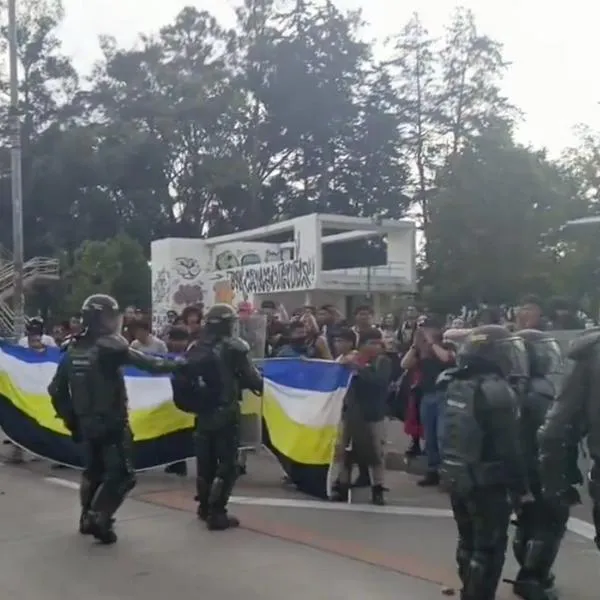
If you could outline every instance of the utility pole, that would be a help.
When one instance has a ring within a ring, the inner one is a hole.
[[[11,162],[11,190],[12,212],[13,250],[14,278],[13,304],[15,336],[21,337],[24,333],[24,292],[23,288],[24,272],[23,222],[22,179],[21,125],[19,103],[17,20],[16,15],[16,0],[8,0],[9,65],[10,69],[10,106],[9,110],[10,128]]]

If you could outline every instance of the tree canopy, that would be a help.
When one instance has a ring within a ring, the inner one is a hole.
[[[125,303],[147,303],[149,241],[168,236],[218,235],[316,211],[389,218],[416,215],[425,236],[420,268],[422,281],[449,309],[472,301],[509,302],[527,292],[597,297],[600,247],[594,235],[565,238],[559,228],[569,218],[597,213],[600,184],[600,134],[582,127],[579,147],[566,150],[560,161],[549,160],[544,150],[521,146],[513,133],[522,115],[500,91],[508,65],[500,42],[481,32],[471,11],[457,8],[440,40],[432,37],[417,14],[400,26],[383,59],[362,34],[361,14],[341,11],[332,0],[244,0],[238,5],[236,26],[227,28],[208,12],[188,7],[152,35],[142,35],[134,48],[122,48],[110,37],[101,39],[102,56],[89,79],[80,77],[61,49],[57,31],[64,13],[58,0],[21,1],[18,26],[21,115],[23,123],[24,234],[27,255],[61,255],[68,273],[60,293],[65,293],[72,307],[89,291],[103,285]],[[0,244],[11,246],[9,155],[0,151]],[[1,78],[0,108],[7,111],[7,76]],[[349,254],[346,249],[327,260],[339,266]],[[377,255],[377,247],[362,252],[354,251],[362,257]],[[9,131],[0,128],[5,143]],[[0,30],[6,46],[6,28]]]

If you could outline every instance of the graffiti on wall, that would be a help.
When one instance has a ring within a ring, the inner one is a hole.
[[[153,282],[152,291],[152,301],[153,305],[157,305],[164,304],[168,299],[170,288],[170,274],[167,268],[161,268],[158,272]]]
[[[199,276],[201,271],[201,267],[199,262],[196,258],[186,257],[177,257],[175,260],[175,272],[181,277],[186,280],[192,280]]]
[[[314,259],[300,259],[290,261],[266,263],[212,273],[211,278],[213,282],[214,302],[220,302],[234,305],[239,302],[248,300],[253,294],[263,294],[310,289],[314,287],[316,272]]]
[[[215,271],[222,271],[227,270],[264,263],[280,262],[282,258],[280,252],[276,250],[266,250],[263,255],[257,251],[236,251],[229,249],[221,251],[215,256]]]

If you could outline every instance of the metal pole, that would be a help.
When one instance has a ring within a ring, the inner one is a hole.
[[[19,104],[18,62],[17,53],[18,48],[17,35],[16,0],[8,0],[9,65],[10,69],[10,111],[9,116],[11,123],[11,186],[13,234],[14,289],[13,293],[14,329],[15,335],[21,337],[24,333],[24,298],[23,281],[24,277],[23,222],[22,187],[21,154],[21,126]]]

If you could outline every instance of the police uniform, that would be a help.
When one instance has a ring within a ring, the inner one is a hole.
[[[84,468],[80,489],[81,512],[80,529],[81,534],[91,534],[103,543],[114,543],[117,539],[113,529],[113,516],[135,484],[135,476],[131,456],[133,440],[128,418],[128,403],[122,367],[129,364],[151,373],[167,373],[177,369],[181,362],[152,357],[131,349],[124,338],[119,335],[121,323],[118,303],[110,296],[98,294],[86,299],[82,307],[82,322],[84,329],[81,335],[71,337],[62,347],[64,354],[48,389],[54,408],[75,440],[82,443],[84,458]]]
[[[239,521],[227,513],[227,504],[237,476],[237,457],[239,442],[240,408],[243,389],[249,389],[258,395],[262,394],[263,384],[262,376],[253,365],[249,355],[250,348],[245,341],[232,335],[238,317],[233,308],[225,304],[216,304],[205,314],[205,326],[201,340],[191,345],[186,353],[190,366],[184,381],[173,380],[175,401],[180,407],[196,415],[195,444],[197,471],[196,481],[198,506],[198,517],[206,522],[208,529],[221,530],[239,525]]]
[[[528,478],[534,501],[523,506],[517,516],[515,536],[513,540],[513,550],[520,569],[513,586],[514,594],[526,600],[550,600],[557,598],[552,570],[565,531],[570,509],[567,504],[555,505],[546,501],[541,492],[537,437],[537,433],[556,395],[555,382],[562,374],[563,358],[559,344],[547,333],[530,329],[521,331],[516,334],[524,340],[529,357],[530,377],[522,399],[521,420],[522,445],[528,472]],[[575,444],[575,462],[578,449]]]
[[[600,329],[596,328],[585,332],[571,344],[567,357],[571,362],[558,395],[547,414],[544,424],[538,432],[538,440],[540,459],[540,472],[543,497],[552,506],[559,507],[570,506],[577,498],[577,491],[573,486],[579,482],[578,472],[575,466],[577,458],[574,448],[586,436],[592,466],[588,478],[588,489],[592,501],[594,522],[596,529],[596,545],[600,550]]]
[[[462,583],[461,600],[494,600],[505,558],[509,520],[512,509],[509,496],[524,498],[528,491],[526,473],[519,442],[519,405],[517,396],[509,382],[509,378],[525,376],[527,372],[527,357],[523,341],[500,326],[490,325],[474,329],[467,337],[458,355],[457,368],[442,375],[440,382],[446,389],[446,402],[442,441],[442,463],[440,471],[442,482],[450,491],[452,509],[458,532],[458,540],[456,556],[459,576]]]

